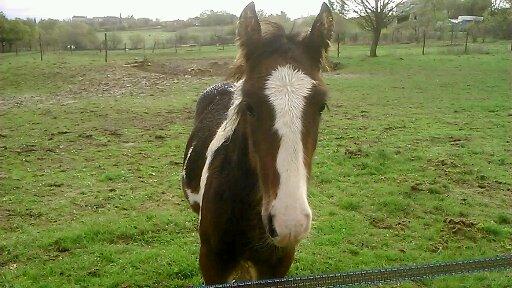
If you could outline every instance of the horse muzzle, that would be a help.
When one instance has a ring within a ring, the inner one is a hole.
[[[289,247],[296,246],[300,240],[304,238],[308,233],[310,229],[312,216],[311,211],[308,206],[307,208],[297,213],[290,211],[284,215],[281,216],[272,212],[268,214],[266,224],[267,232],[276,246],[283,247]]]

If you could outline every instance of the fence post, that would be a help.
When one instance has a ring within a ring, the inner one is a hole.
[[[18,55],[18,45],[16,42],[15,47],[15,51],[17,57]]]
[[[153,50],[152,48],[152,53],[155,53],[156,43],[156,41],[154,41]]]
[[[340,56],[340,35],[341,34],[337,33],[337,58],[341,57]]]
[[[108,56],[108,47],[107,38],[107,34],[105,31],[104,35],[104,39],[105,45],[104,43],[105,47],[104,45],[105,51],[105,62],[107,62]]]
[[[43,61],[43,50],[42,46],[41,33],[39,33],[39,40],[40,56],[40,60]]]
[[[177,50],[177,43],[176,42],[174,43],[175,53],[179,52]]]
[[[466,31],[466,37],[465,44],[464,53],[467,54],[468,40],[469,35],[469,31]]]
[[[422,51],[422,55],[425,55],[425,51],[426,37],[426,31],[424,28],[423,35],[423,42]]]
[[[124,46],[124,52],[127,53],[127,45],[125,41]]]

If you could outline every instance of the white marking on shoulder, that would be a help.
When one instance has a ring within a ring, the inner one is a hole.
[[[239,115],[238,111],[242,98],[242,92],[243,80],[242,80],[234,84],[233,91],[232,101],[225,120],[218,129],[216,134],[210,144],[206,153],[206,159],[205,164],[202,171],[200,183],[200,189],[198,195],[199,199],[199,203],[201,206],[209,170],[209,166],[216,150],[229,138],[231,137],[238,123],[240,115]]]
[[[182,177],[185,177],[186,169],[188,162],[190,156],[193,150],[195,143],[193,143],[190,148],[188,152],[183,166]]]
[[[191,189],[186,189],[186,191],[190,205],[197,204],[195,203],[200,204],[200,199],[199,194],[193,193]]]
[[[301,234],[309,228],[310,223],[299,223],[293,220],[298,219],[311,212],[307,200],[307,174],[304,162],[302,139],[302,114],[307,100],[315,81],[299,70],[295,69],[289,65],[276,68],[269,77],[266,85],[265,92],[274,109],[275,115],[274,128],[282,138],[278,152],[276,166],[280,176],[280,184],[271,212],[275,213],[274,224],[279,234],[285,230]]]

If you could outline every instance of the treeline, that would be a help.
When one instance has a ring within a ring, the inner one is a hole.
[[[468,32],[474,42],[478,39],[485,41],[486,38],[503,39],[512,39],[512,12],[510,8],[510,0],[416,0],[412,1],[414,5],[397,16],[397,21],[388,27],[387,31],[383,32],[384,40],[393,41],[399,40],[402,42],[419,42],[423,33],[426,33],[426,37],[430,39],[445,40],[453,40],[453,37],[459,32]],[[476,16],[483,17],[483,21],[463,21],[459,23],[452,23],[447,19],[456,19],[460,16]]]
[[[51,19],[42,20],[38,22],[34,19],[18,19],[10,20],[0,11],[0,40],[1,52],[28,51],[38,48],[41,39],[43,49],[48,51],[70,49],[79,50],[102,49],[105,44],[103,39],[98,32],[108,32],[108,40],[107,44],[109,49],[120,49],[126,46],[131,49],[152,48],[168,48],[177,45],[222,45],[234,43],[237,17],[226,12],[210,11],[202,12],[199,16],[184,20],[162,21],[143,18],[135,19],[131,16],[124,18],[108,16],[91,18],[76,16],[70,21],[66,21]],[[292,25],[292,21],[284,12],[274,15],[259,11],[261,18],[281,23],[289,29]],[[149,29],[147,28],[158,29],[168,32],[176,32],[171,36],[164,38],[148,36],[146,31],[137,32],[138,29]],[[121,35],[121,31],[130,29],[136,30],[124,39]],[[312,25],[310,20],[307,25]],[[145,47],[149,43],[150,47]]]
[[[382,34],[379,34],[380,42],[391,43],[403,43],[420,42],[424,36],[428,39],[453,42],[458,37],[465,37],[466,31],[475,42],[479,39],[483,41],[490,38],[499,39],[512,39],[512,17],[511,0],[405,0],[393,10],[388,18],[393,20],[388,22],[382,21]],[[374,3],[354,0],[328,0],[329,4],[339,19],[336,23],[336,32],[344,42],[357,43],[370,43],[373,37],[372,32],[364,28],[365,17],[373,19],[372,13],[359,17],[346,20],[341,16],[354,13],[352,8],[359,3]],[[483,17],[483,21],[462,21],[458,23],[453,23],[448,19],[456,19],[460,16],[476,16]],[[386,0],[382,3],[397,3],[397,1],[390,1]]]
[[[1,52],[24,50],[31,50],[39,46],[39,42],[40,36],[43,41],[45,49],[51,49],[55,50],[64,49],[71,47],[82,50],[89,49],[94,49],[98,47],[100,42],[94,29],[90,26],[84,23],[74,22],[67,22],[50,19],[37,22],[32,19],[18,19],[10,20],[6,18],[4,14],[0,11],[0,34]]]
[[[227,12],[210,10],[202,13],[198,16],[184,20],[163,21],[144,18],[136,19],[132,16],[124,18],[111,16],[89,18],[75,15],[72,21],[65,21],[50,19],[37,22],[33,19],[18,19],[10,20],[0,11],[0,52],[37,49],[41,38],[44,50],[56,50],[71,49],[82,50],[103,48],[104,41],[98,32],[109,31],[108,49],[118,49],[123,48],[138,49],[145,48],[146,44],[159,48],[190,44],[201,45],[230,44],[234,42],[237,17]],[[501,39],[512,39],[512,17],[511,0],[409,0],[397,9],[395,19],[382,30],[381,41],[391,43],[418,42],[425,33],[426,38],[445,41],[457,38],[457,33],[462,31],[470,33],[473,40],[490,38]],[[371,41],[372,34],[358,26],[359,18],[345,19],[350,14],[349,7],[352,0],[329,0],[329,4],[335,12],[335,40],[339,37],[341,42],[352,43],[367,43]],[[257,13],[261,20],[269,20],[282,24],[287,31],[306,31],[312,24],[314,16],[292,20],[284,11],[278,14],[268,14],[261,10]],[[453,19],[463,15],[482,16],[484,21],[463,25],[454,25],[447,19]],[[176,33],[163,39],[158,37],[148,37],[147,33],[135,31],[149,28]],[[124,39],[117,31],[136,30]]]

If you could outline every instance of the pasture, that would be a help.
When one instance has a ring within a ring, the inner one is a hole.
[[[232,61],[236,53],[234,46],[220,52],[213,46],[194,51],[159,50],[156,54],[146,53],[151,65],[138,68],[122,66],[135,58],[143,59],[143,51],[111,52],[108,64],[97,51],[47,54],[41,63],[38,53],[0,54],[0,287],[47,287],[80,286],[113,287],[179,287],[199,284],[197,217],[189,208],[180,188],[180,176],[185,142],[191,129],[196,99],[202,90],[221,80],[222,68],[208,72],[208,67]],[[312,233],[300,245],[290,275],[306,275],[438,260],[491,256],[512,251],[512,144],[511,55],[508,42],[481,45],[472,43],[470,55],[455,55],[452,49],[442,46],[431,47],[423,57],[417,45],[393,45],[379,47],[379,58],[368,58],[366,46],[342,46],[341,70],[324,74],[330,90],[329,111],[324,112],[309,190],[313,219]],[[409,283],[402,287],[512,287],[512,272],[500,272]]]

